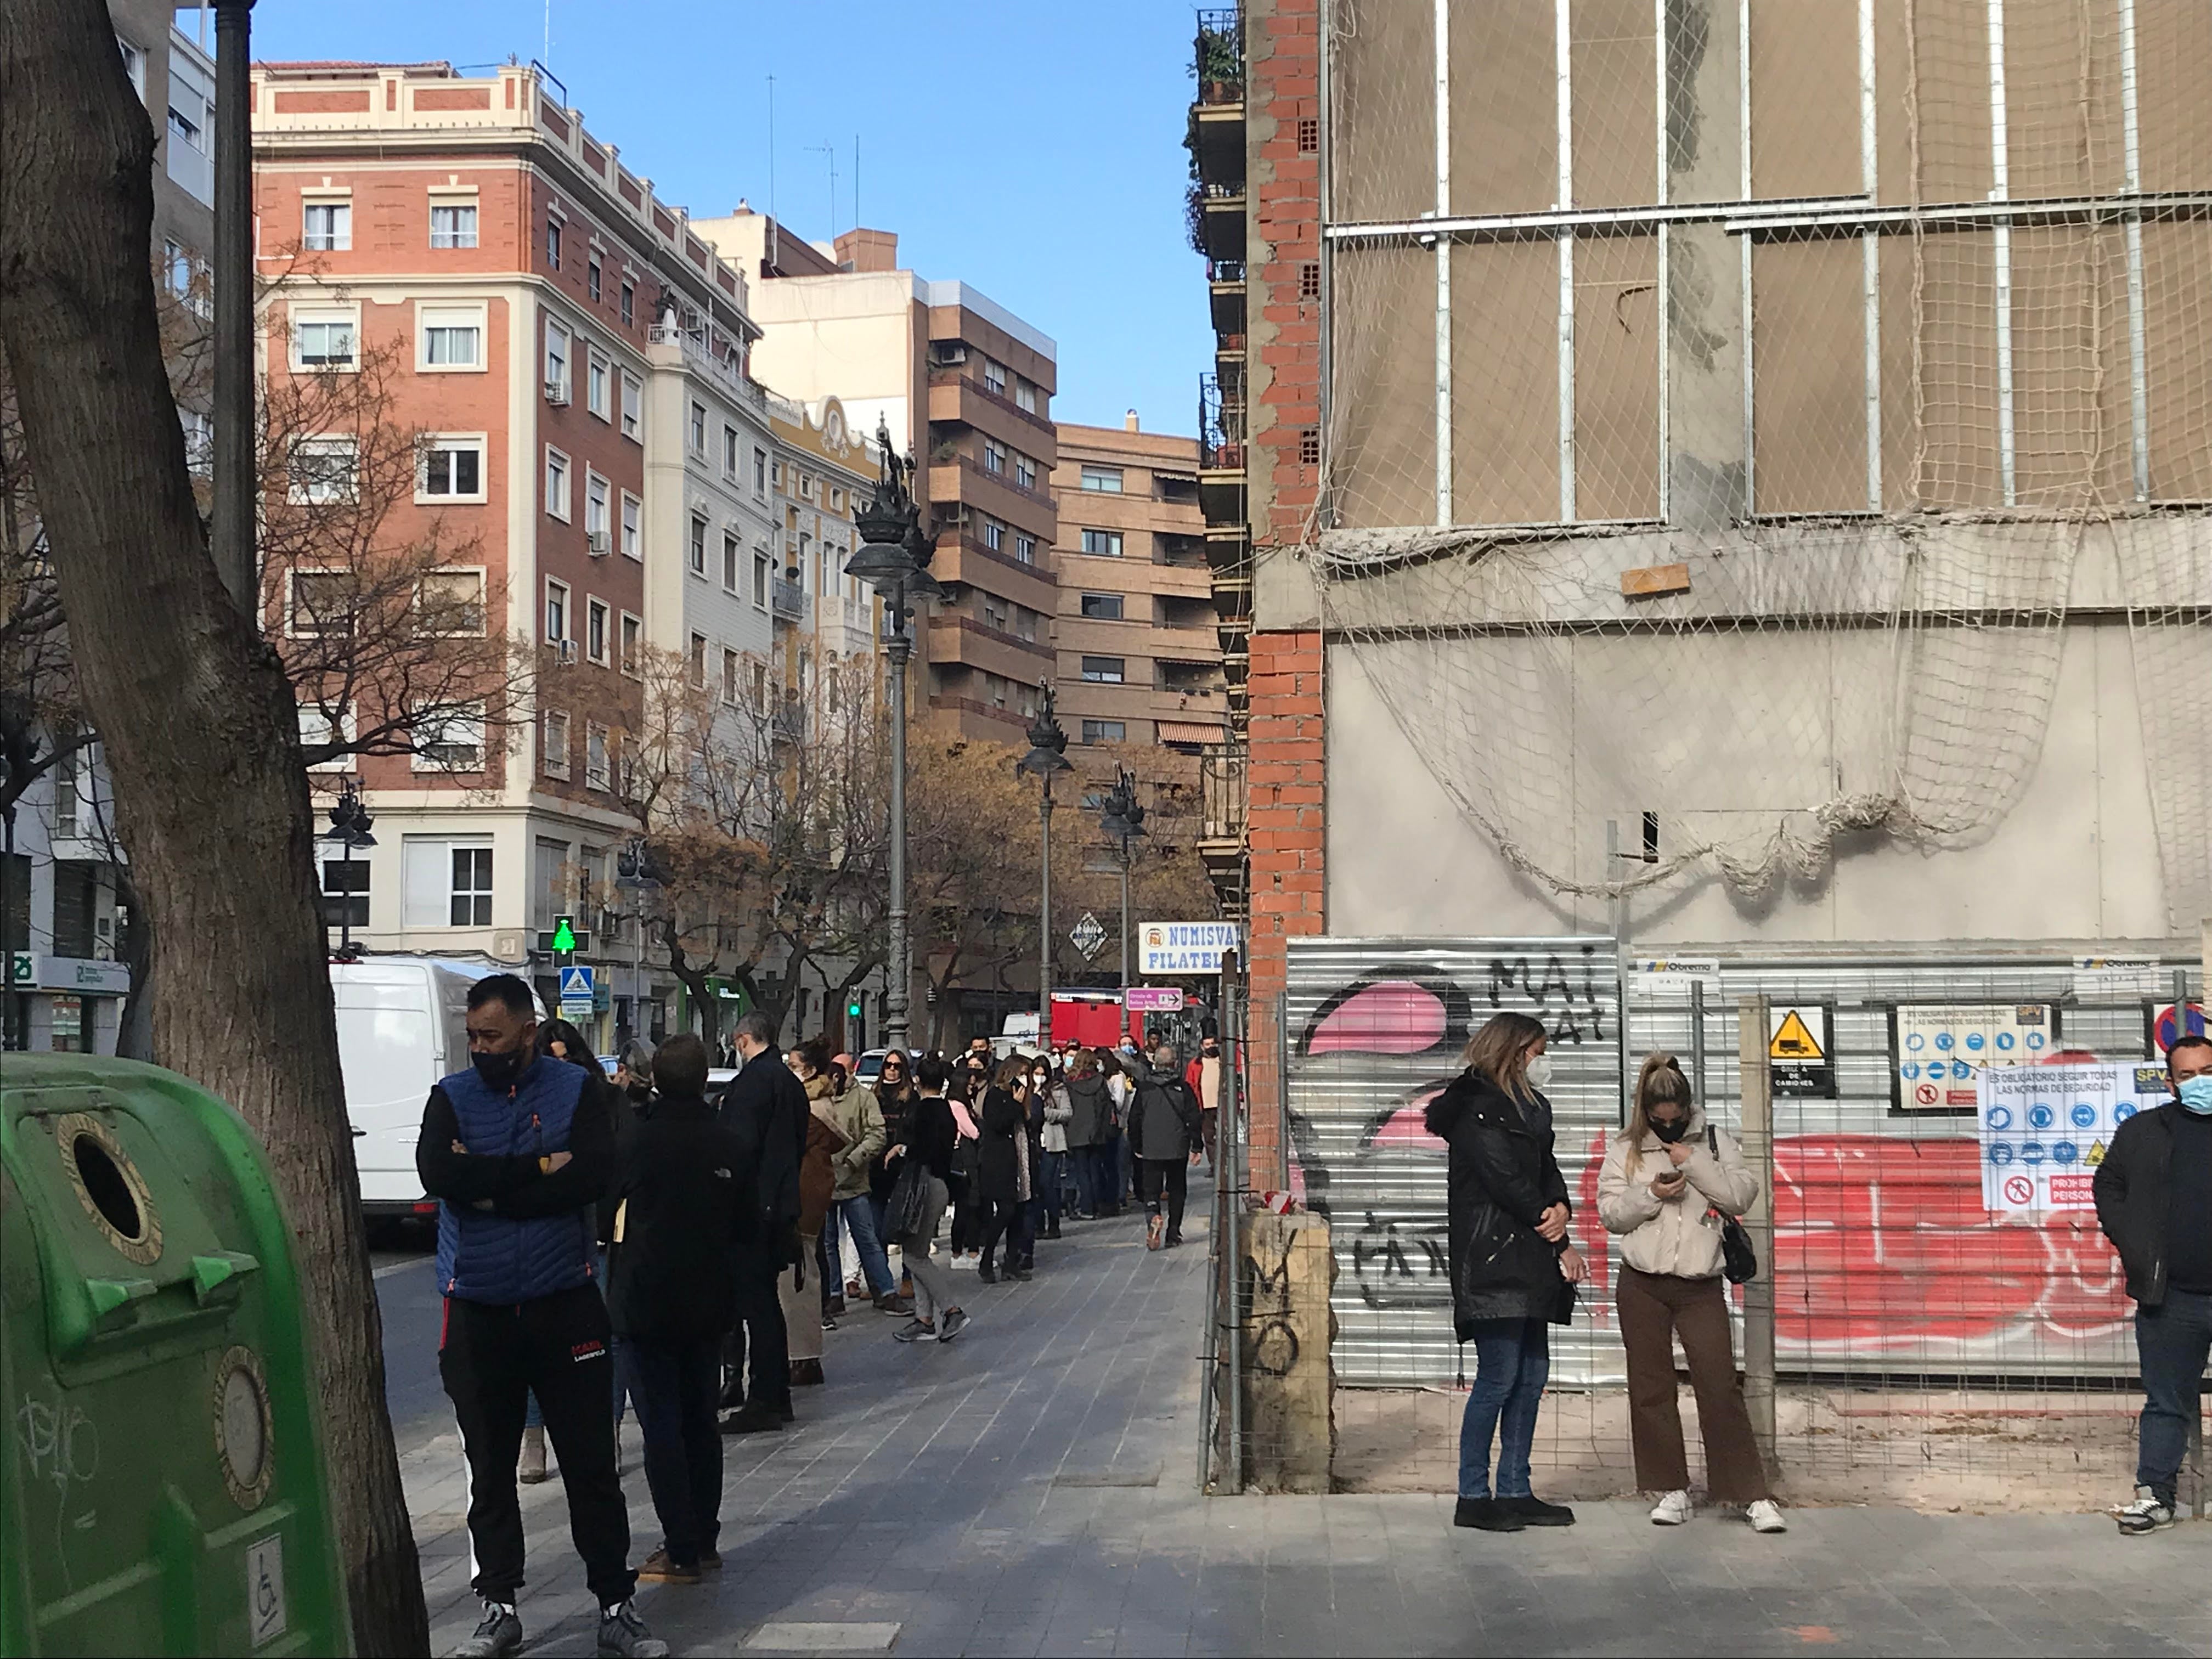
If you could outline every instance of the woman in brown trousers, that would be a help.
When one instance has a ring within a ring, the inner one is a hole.
[[[1711,1500],[1741,1506],[1754,1531],[1778,1534],[1786,1526],[1770,1494],[1737,1375],[1723,1276],[1722,1216],[1740,1217],[1757,1199],[1760,1185],[1733,1138],[1708,1125],[1674,1055],[1656,1052],[1643,1063],[1628,1126],[1610,1141],[1600,1176],[1598,1208],[1606,1228],[1619,1237],[1616,1307],[1627,1361],[1632,1435],[1639,1488],[1662,1494],[1650,1517],[1657,1525],[1682,1525],[1692,1511],[1674,1361],[1674,1340],[1679,1334],[1696,1395]]]

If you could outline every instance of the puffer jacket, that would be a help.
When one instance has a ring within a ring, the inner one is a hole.
[[[834,1156],[835,1184],[833,1196],[837,1201],[861,1196],[870,1192],[873,1161],[887,1145],[885,1122],[873,1091],[857,1083],[829,1100],[823,1113],[845,1139],[845,1144]]]
[[[1050,1089],[1042,1097],[1042,1150],[1048,1153],[1066,1153],[1070,1149],[1068,1127],[1074,1115],[1067,1088],[1063,1086]]]
[[[1462,1340],[1472,1340],[1481,1322],[1501,1319],[1570,1322],[1577,1290],[1560,1273],[1560,1257],[1567,1243],[1546,1241],[1535,1229],[1544,1212],[1553,1204],[1570,1204],[1567,1186],[1553,1154],[1548,1109],[1529,1115],[1480,1073],[1463,1072],[1425,1109],[1425,1125],[1449,1146],[1447,1208],[1449,1266],[1456,1333]]]
[[[805,1084],[810,1108],[805,1132],[799,1179],[799,1208],[798,1230],[803,1239],[820,1233],[837,1182],[834,1160],[845,1144],[844,1136],[826,1115],[830,1108],[828,1078],[819,1075]]]
[[[1683,1144],[1692,1151],[1681,1167],[1687,1182],[1681,1194],[1665,1200],[1652,1194],[1651,1182],[1674,1167],[1660,1137],[1646,1133],[1633,1175],[1629,1170],[1629,1144],[1624,1133],[1610,1138],[1599,1179],[1597,1209],[1607,1231],[1621,1237],[1617,1251],[1622,1262],[1645,1273],[1702,1280],[1720,1275],[1724,1266],[1720,1221],[1712,1212],[1739,1218],[1757,1200],[1760,1188],[1759,1176],[1745,1164],[1739,1142],[1726,1133],[1709,1129],[1702,1111],[1693,1110]]]
[[[1066,1139],[1070,1148],[1081,1148],[1104,1144],[1109,1138],[1112,1105],[1105,1079],[1096,1073],[1069,1079],[1064,1091],[1072,1114],[1066,1128]]]

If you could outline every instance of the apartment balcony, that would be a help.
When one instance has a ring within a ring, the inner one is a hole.
[[[714,352],[705,331],[656,324],[647,328],[648,361],[659,368],[682,366],[711,381],[722,392],[767,418],[767,395],[763,388],[746,377],[725,357]]]
[[[928,499],[943,520],[943,509],[952,504],[965,505],[1006,522],[1010,527],[1038,535],[1042,544],[1049,545],[1057,527],[1057,512],[1054,500],[1042,489],[1025,489],[1015,483],[1011,473],[991,473],[966,456],[954,455],[939,459],[940,452],[934,452],[927,467]]]
[[[771,586],[771,612],[775,620],[805,626],[810,612],[810,596],[801,584],[780,577],[773,580]]]
[[[1244,176],[1244,109],[1246,69],[1240,8],[1204,8],[1198,12],[1193,67],[1197,90],[1191,113],[1189,138],[1193,161],[1200,180],[1243,182]]]
[[[1222,384],[1216,375],[1201,376],[1199,409],[1200,495],[1210,538],[1216,530],[1234,526],[1241,536],[1246,522],[1246,464],[1244,448],[1244,412],[1240,396],[1225,396]]]
[[[1245,844],[1249,795],[1245,753],[1241,748],[1224,747],[1204,750],[1200,757],[1200,826],[1197,850],[1226,917],[1241,920],[1246,913]]]
[[[779,744],[798,744],[804,738],[804,712],[801,706],[794,702],[781,705],[771,713],[770,731],[773,740]]]
[[[1237,625],[1245,632],[1249,632],[1253,600],[1253,578],[1248,570],[1235,574],[1216,574],[1212,583],[1212,598],[1216,616],[1224,629]]]
[[[1201,252],[1210,259],[1243,261],[1246,252],[1246,194],[1242,180],[1234,183],[1196,184]]]
[[[1012,399],[991,392],[962,367],[931,366],[927,379],[927,417],[932,423],[945,422],[970,426],[999,437],[1038,461],[1048,474],[1058,458],[1058,432],[1054,422],[1024,408]]]
[[[1242,257],[1233,259],[1208,259],[1208,281],[1212,327],[1218,334],[1243,335],[1246,328],[1246,274]]]

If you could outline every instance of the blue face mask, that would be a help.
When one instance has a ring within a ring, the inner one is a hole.
[[[2191,1078],[2180,1084],[2178,1091],[2180,1102],[2186,1109],[2198,1115],[2212,1115],[2212,1073]]]

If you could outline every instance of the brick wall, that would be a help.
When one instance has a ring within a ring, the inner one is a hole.
[[[1251,637],[1249,837],[1250,893],[1248,1067],[1251,1091],[1249,1169],[1254,1187],[1265,1189],[1278,1184],[1281,1090],[1278,1063],[1282,1044],[1276,1014],[1286,980],[1286,939],[1324,931],[1324,771],[1322,635],[1316,631],[1255,632]]]

